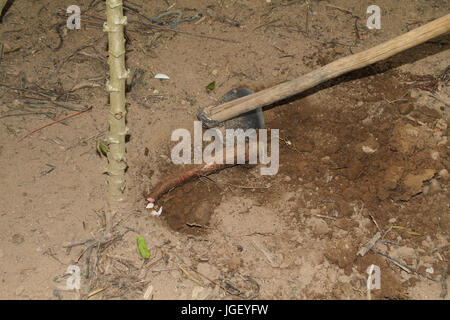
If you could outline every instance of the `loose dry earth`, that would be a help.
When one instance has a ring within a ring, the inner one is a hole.
[[[108,96],[104,88],[108,70],[106,36],[102,31],[105,2],[94,0],[33,1],[15,0],[4,16],[0,29],[3,56],[0,63],[0,173],[0,299],[85,299],[90,292],[92,299],[367,299],[367,268],[373,263],[381,268],[381,289],[371,291],[371,299],[447,299],[449,252],[449,103],[450,56],[448,35],[423,44],[386,61],[336,79],[264,110],[267,127],[280,130],[280,168],[275,176],[260,176],[260,166],[241,165],[188,183],[167,193],[157,204],[164,206],[161,217],[151,216],[143,196],[168,175],[183,169],[170,161],[172,131],[180,127],[192,131],[197,109],[217,102],[229,89],[240,86],[257,91],[299,76],[346,55],[359,52],[449,13],[449,1],[376,1],[382,12],[381,30],[368,30],[366,25],[368,1],[223,0],[157,1],[127,1],[127,63],[132,76],[128,98],[128,125],[132,131],[128,142],[127,201],[115,224],[114,237],[98,244],[94,241],[75,246],[77,241],[103,238],[106,182],[102,170],[108,163],[96,153],[96,145],[107,133]],[[75,3],[82,9],[82,30],[66,30],[66,8]],[[77,265],[82,269],[81,291],[64,291],[69,265]],[[93,110],[43,129],[20,141],[27,132],[90,106]],[[146,261],[140,257],[135,240],[138,234],[146,239],[152,257]],[[380,231],[382,236],[370,252],[361,257],[356,252]],[[183,18],[174,26],[175,15],[163,16],[152,29],[148,20],[176,10]],[[170,80],[162,81],[152,78],[157,73],[169,74]],[[204,88],[214,80],[215,90]]]

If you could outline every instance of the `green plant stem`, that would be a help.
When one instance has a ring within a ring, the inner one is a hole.
[[[108,119],[110,130],[108,139],[109,151],[107,155],[109,165],[108,170],[108,202],[113,207],[119,202],[124,200],[125,180],[125,171],[127,167],[125,143],[125,137],[128,132],[126,125],[125,88],[125,82],[129,73],[125,67],[125,50],[124,27],[127,21],[123,14],[123,4],[122,0],[106,0],[106,8],[107,22],[104,27],[104,31],[108,32],[109,54],[108,62],[110,69],[110,78],[107,84],[107,89],[110,94],[110,110],[108,115]],[[107,228],[112,226],[112,218],[115,213],[111,211],[107,216]]]

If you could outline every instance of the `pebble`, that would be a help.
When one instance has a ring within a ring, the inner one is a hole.
[[[365,126],[369,126],[372,125],[373,121],[370,117],[368,117],[362,120],[362,124]]]
[[[430,184],[429,187],[429,194],[434,194],[440,191],[441,189],[441,187],[439,183],[436,179],[432,179]]]
[[[23,243],[24,241],[24,237],[20,234],[14,234],[12,237],[12,242],[17,245],[19,245]]]
[[[432,151],[431,154],[431,158],[434,160],[438,160],[439,158],[439,152],[437,151]]]
[[[440,177],[445,181],[449,180],[450,176],[448,170],[444,169],[440,170],[438,174],[439,176]]]
[[[374,149],[369,146],[362,146],[362,149],[364,153],[371,154],[376,152],[376,149]]]
[[[396,218],[392,218],[387,221],[391,224],[393,224],[398,220]]]
[[[439,130],[446,131],[447,129],[447,122],[444,120],[443,119],[439,119],[436,124],[436,128],[441,129]]]
[[[313,231],[313,233],[317,236],[321,236],[327,234],[330,230],[326,222],[321,219],[315,218],[311,218],[310,222],[309,220],[309,225],[312,227]]]

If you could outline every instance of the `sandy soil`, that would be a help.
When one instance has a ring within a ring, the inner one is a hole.
[[[241,165],[188,183],[171,191],[157,202],[164,207],[160,217],[150,215],[144,195],[169,174],[183,169],[170,161],[171,131],[182,127],[192,131],[197,109],[217,102],[229,90],[238,86],[257,91],[299,76],[346,55],[362,51],[449,13],[449,1],[376,1],[382,12],[381,30],[369,30],[366,26],[368,1],[239,0],[235,1],[188,0],[127,1],[127,66],[132,72],[127,95],[128,123],[131,133],[128,143],[127,200],[116,222],[112,239],[103,238],[104,230],[106,160],[96,153],[96,143],[107,136],[108,95],[104,88],[108,70],[106,34],[102,32],[104,1],[77,0],[82,12],[82,30],[66,30],[66,8],[75,1],[15,1],[7,11],[0,26],[2,53],[0,68],[0,173],[0,299],[87,299],[129,299],[368,299],[366,270],[373,263],[381,268],[381,288],[372,290],[370,299],[447,299],[449,252],[449,146],[448,142],[450,58],[449,35],[437,38],[383,62],[339,78],[264,110],[266,126],[280,131],[280,169],[276,176],[260,176],[259,166]],[[73,264],[81,267],[81,290],[63,290],[67,280],[66,269]],[[41,130],[19,142],[27,132],[92,105],[92,110]],[[157,29],[148,27],[151,19],[177,9],[183,18],[172,32],[174,15],[161,18]],[[152,256],[147,261],[140,257],[136,243],[137,234],[145,238]],[[364,257],[356,253],[380,231],[382,237]],[[163,81],[152,78],[157,72],[169,75],[171,80]],[[217,84],[214,90],[204,88],[213,81]]]

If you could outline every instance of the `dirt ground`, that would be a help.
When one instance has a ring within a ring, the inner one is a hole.
[[[96,153],[96,143],[107,136],[108,93],[103,89],[108,75],[106,34],[101,29],[105,18],[104,1],[94,0],[29,1],[15,0],[7,10],[0,25],[2,53],[0,64],[0,189],[0,299],[447,299],[449,258],[449,110],[450,100],[449,35],[437,38],[380,63],[335,79],[281,103],[264,108],[266,127],[280,130],[280,168],[275,176],[260,176],[260,166],[238,165],[188,183],[167,193],[157,203],[163,207],[161,216],[151,216],[144,195],[168,175],[183,169],[170,161],[172,131],[181,127],[192,131],[198,108],[216,103],[230,89],[241,86],[256,91],[295,78],[346,55],[362,51],[449,13],[449,1],[375,1],[381,9],[381,30],[368,30],[366,9],[374,1],[268,0],[185,0],[125,1],[128,19],[126,63],[131,72],[127,96],[128,122],[131,132],[127,145],[128,161],[126,202],[115,220],[113,238],[103,238],[107,160]],[[64,290],[68,266],[81,267],[81,290]],[[372,263],[381,269],[381,287],[368,294],[366,270]],[[67,7],[74,4],[81,8],[81,30],[66,29]],[[30,131],[92,105],[94,109],[43,129],[19,141]],[[151,255],[147,261],[140,257],[136,242],[138,234],[145,238]],[[378,233],[382,235],[371,250],[362,256],[356,253]],[[168,74],[170,80],[153,79],[156,73]],[[212,91],[205,88],[213,80],[216,85]]]

